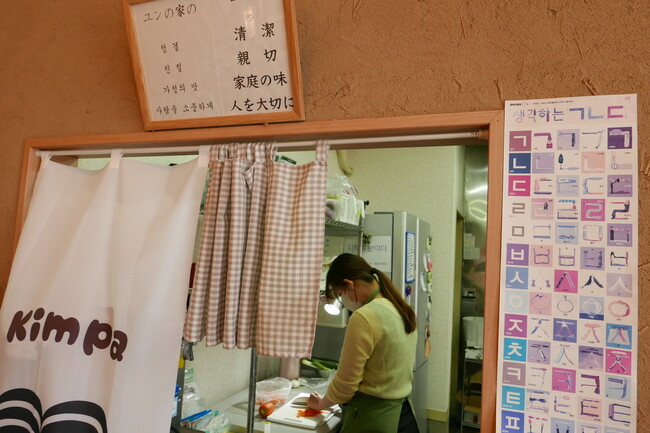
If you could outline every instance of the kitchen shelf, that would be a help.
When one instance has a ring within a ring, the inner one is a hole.
[[[357,235],[363,231],[363,223],[355,225],[326,218],[325,222],[326,230],[326,234],[330,236],[352,236]]]
[[[465,358],[463,364],[463,385],[461,401],[462,405],[461,424],[461,433],[465,427],[480,428],[482,379],[482,359]]]
[[[334,238],[326,240],[324,251],[324,261],[322,270],[321,291],[320,295],[324,297],[325,287],[324,275],[327,271],[332,260],[339,255],[345,252],[361,252],[363,237],[363,218],[359,219],[360,224],[356,225],[338,221],[326,217],[324,234],[326,238]],[[343,308],[341,314],[335,315],[328,314],[323,307],[322,300],[319,304],[317,316],[317,325],[324,327],[344,329],[347,325],[348,311]],[[321,337],[317,330],[316,335],[317,340]],[[328,346],[333,343],[327,342]],[[350,238],[355,239],[350,242]],[[349,243],[354,241],[354,245]],[[344,238],[348,238],[347,242]]]

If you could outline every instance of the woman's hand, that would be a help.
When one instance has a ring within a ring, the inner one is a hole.
[[[311,393],[308,399],[308,407],[312,409],[318,410],[322,410],[320,406],[323,398],[318,392],[315,392]]]
[[[307,404],[309,408],[317,410],[321,410],[328,409],[335,404],[329,400],[326,396],[321,396],[318,392],[314,392],[310,394]]]

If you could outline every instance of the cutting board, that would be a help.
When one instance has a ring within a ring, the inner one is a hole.
[[[339,409],[338,405],[331,408],[313,417],[298,417],[299,411],[307,409],[306,402],[309,394],[305,393],[301,393],[282,406],[275,409],[273,413],[266,418],[270,421],[309,429],[315,429],[334,415]]]

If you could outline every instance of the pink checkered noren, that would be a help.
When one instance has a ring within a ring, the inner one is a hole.
[[[254,347],[261,355],[294,358],[310,356],[316,320],[324,231],[324,203],[326,186],[328,144],[318,141],[315,161],[297,166],[274,161],[276,150],[274,145],[269,143],[220,145],[211,148],[210,173],[198,261],[190,304],[185,324],[184,334],[186,341],[197,342],[206,336],[206,345],[211,346],[223,343],[225,349]]]

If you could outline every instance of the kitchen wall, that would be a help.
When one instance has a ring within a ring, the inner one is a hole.
[[[431,320],[431,343],[437,349],[432,351],[428,363],[429,387],[429,410],[437,412],[431,416],[445,416],[449,406],[449,392],[440,392],[450,388],[451,369],[456,367],[451,365],[453,318],[455,237],[456,213],[463,210],[463,147],[437,147],[433,148],[415,148],[406,150],[390,149],[350,151],[348,160],[354,172],[349,181],[358,189],[359,198],[371,201],[366,212],[391,211],[407,211],[430,223],[433,237],[432,259],[433,269]]]
[[[338,0],[326,2],[295,0],[307,121],[503,109],[504,100],[624,93],[639,93],[640,168],[645,171],[650,163],[647,135],[650,128],[650,2],[643,0],[475,0],[469,1],[447,0]],[[101,0],[6,0],[0,15],[0,142],[3,166],[0,176],[0,293],[4,292],[10,269],[24,138],[41,137],[134,132],[143,131],[120,2]],[[650,343],[647,338],[649,297],[640,295],[639,371],[646,371],[650,357]],[[650,284],[650,225],[642,223],[639,234],[640,287],[643,292]],[[640,175],[640,221],[649,221],[650,176]],[[641,392],[639,404],[639,431],[648,431],[646,419],[650,409],[650,398]],[[646,389],[650,381],[647,375],[639,375],[639,389]]]

